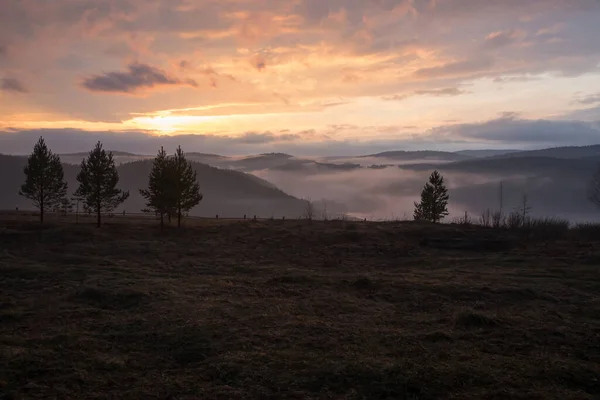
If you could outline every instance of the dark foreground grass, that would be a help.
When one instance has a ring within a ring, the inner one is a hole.
[[[424,237],[489,236],[490,230],[447,226],[434,228],[416,224],[384,224],[272,222],[208,224],[160,234],[154,226],[118,224],[97,229],[80,225],[49,226],[40,231],[37,223],[0,222],[0,399],[248,399],[252,398],[325,399],[592,399],[600,397],[600,243],[579,240],[521,245],[507,252],[480,253],[434,250],[418,246]]]

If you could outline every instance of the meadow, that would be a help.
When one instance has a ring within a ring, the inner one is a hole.
[[[5,399],[280,399],[596,399],[600,397],[600,239],[571,233],[561,239],[526,239],[514,233],[473,226],[337,221],[250,221],[200,220],[161,232],[153,219],[114,219],[98,230],[85,220],[80,223],[51,221],[43,226],[33,220],[11,216],[0,219],[0,398]],[[441,249],[428,246],[426,239],[457,239],[502,239],[511,245],[505,249]]]

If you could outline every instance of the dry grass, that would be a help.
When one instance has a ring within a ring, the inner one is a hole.
[[[383,223],[266,221],[258,222],[210,222],[161,234],[154,225],[114,224],[98,229],[84,225],[57,225],[40,228],[36,223],[0,221],[0,399],[149,399],[270,398],[419,399],[591,399],[600,397],[600,245],[582,240],[529,244],[506,252],[482,253],[434,250],[418,245],[424,237],[479,237],[495,233],[481,228],[444,226],[434,228],[416,223]]]

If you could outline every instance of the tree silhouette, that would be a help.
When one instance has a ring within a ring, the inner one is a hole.
[[[588,199],[595,205],[600,208],[600,165],[597,170],[594,174],[588,186]]]
[[[84,208],[95,212],[97,216],[97,227],[101,227],[101,213],[112,211],[129,197],[129,193],[116,188],[119,181],[118,173],[114,161],[112,153],[108,153],[102,148],[102,144],[98,142],[93,150],[89,153],[88,158],[83,160],[81,166],[81,170],[77,176],[77,181],[81,184],[75,193],[75,196],[81,198],[84,204]]]
[[[170,195],[168,196],[172,201],[173,208],[177,214],[179,228],[181,225],[182,212],[186,212],[198,204],[203,199],[197,179],[197,173],[193,168],[191,163],[187,161],[181,148],[179,145],[174,156],[170,157],[168,163],[169,175],[173,177],[173,188],[169,189]]]
[[[23,196],[31,200],[40,211],[40,222],[44,223],[44,213],[46,209],[53,209],[63,201],[67,193],[67,184],[64,180],[64,174],[62,165],[59,156],[51,152],[46,145],[44,139],[40,137],[33,150],[24,169],[26,177],[25,183],[20,188],[19,195]]]
[[[162,230],[164,227],[164,215],[175,209],[174,194],[174,183],[175,183],[172,165],[173,164],[162,147],[153,162],[152,169],[149,176],[148,189],[140,189],[139,192],[147,200],[145,212],[152,212],[160,215],[160,225]]]
[[[444,217],[448,215],[447,207],[449,196],[442,177],[437,170],[432,173],[421,194],[421,200],[419,204],[415,202],[414,219],[427,221],[435,223],[441,221]]]

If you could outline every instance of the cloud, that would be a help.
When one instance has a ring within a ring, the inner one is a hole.
[[[524,74],[520,75],[499,76],[493,79],[493,82],[500,83],[505,83],[526,82],[538,80],[541,79],[539,78],[541,77]]]
[[[520,38],[524,36],[524,32],[515,30],[511,30],[509,31],[502,31],[494,32],[488,35],[485,39],[484,44],[484,48],[489,49],[496,49],[507,46],[516,42]]]
[[[536,33],[536,37],[537,36],[553,35],[559,33],[566,27],[566,23],[557,23],[553,25],[552,26],[539,29]]]
[[[499,118],[481,123],[448,125],[435,128],[429,132],[431,136],[461,138],[468,141],[473,140],[491,142],[497,142],[509,145],[517,144],[529,146],[534,145],[541,147],[558,145],[588,145],[600,143],[600,124],[576,121],[531,120],[519,119],[512,113],[508,113]]]
[[[438,66],[418,69],[414,74],[417,78],[435,79],[438,78],[457,77],[466,76],[489,70],[493,64],[493,59],[486,57],[482,57],[473,59],[448,63]]]
[[[265,57],[261,54],[257,54],[250,59],[250,63],[253,67],[259,71],[261,71],[265,69],[267,65]]]
[[[26,88],[20,81],[15,78],[2,78],[4,79],[0,79],[0,90],[8,92],[17,93],[27,93],[28,91]]]
[[[600,103],[600,93],[595,93],[597,94],[593,94],[582,97],[577,98],[575,101],[576,103],[586,105],[592,105]]]
[[[405,94],[401,94],[389,96],[385,96],[381,99],[391,101],[401,101],[414,96],[421,96],[444,97],[448,97],[457,96],[468,93],[456,87],[449,87],[447,88],[438,89],[422,90],[418,90],[411,93]]]
[[[425,104],[416,105],[412,115],[423,115],[422,126],[431,126],[448,118],[470,120],[458,107],[477,109],[484,115],[492,115],[497,104],[515,93],[533,93],[540,88],[514,76],[552,76],[548,83],[557,95],[540,102],[530,101],[531,115],[555,114],[567,105],[564,100],[568,85],[558,82],[563,77],[582,76],[598,69],[600,50],[597,34],[600,23],[600,3],[596,0],[497,0],[293,0],[65,0],[38,1],[0,0],[0,45],[10,50],[8,58],[0,56],[1,71],[36,78],[25,82],[31,89],[40,87],[10,106],[15,127],[58,126],[58,120],[75,121],[78,128],[87,124],[93,129],[109,129],[101,123],[122,123],[120,129],[126,129],[132,115],[156,113],[170,109],[187,109],[236,103],[252,103],[258,105],[244,109],[246,115],[259,108],[273,112],[250,117],[245,125],[232,117],[228,132],[274,130],[284,127],[278,122],[296,105],[321,103],[340,97],[354,103],[373,102],[374,107],[388,108],[387,117],[371,111],[371,105],[345,114],[336,109],[306,111],[300,129],[323,128],[335,122],[393,124],[394,104],[380,102],[382,97],[400,100],[405,92],[417,96],[446,97],[443,111],[427,110]],[[515,92],[498,92],[498,85],[473,85],[473,95],[456,98],[457,92],[425,93],[433,88],[452,88],[484,76],[504,82],[514,82]],[[163,96],[115,96],[108,102],[96,93],[134,94],[168,87]],[[561,43],[541,33],[560,34]],[[276,92],[283,104],[272,106]],[[198,84],[212,90],[188,90]],[[190,126],[177,125],[181,132],[191,130]],[[526,35],[528,43],[519,41]],[[561,23],[560,33],[554,26]]]
[[[306,132],[275,134],[271,132],[247,132],[237,136],[212,134],[156,135],[150,132],[138,131],[89,131],[67,128],[60,129],[7,130],[0,132],[0,148],[4,154],[27,154],[35,141],[42,135],[45,139],[49,146],[57,153],[72,153],[89,151],[97,141],[102,141],[107,149],[125,151],[140,154],[153,154],[162,146],[168,149],[175,149],[180,144],[185,151],[213,152],[230,155],[257,153],[302,140],[310,134]]]
[[[134,93],[143,88],[151,88],[159,86],[175,86],[184,85],[197,87],[197,83],[192,79],[182,80],[168,76],[164,71],[144,64],[133,63],[129,65],[127,72],[110,72],[100,75],[96,75],[85,78],[82,84],[86,89],[96,92],[121,93]]]
[[[292,131],[288,129],[276,131],[252,131],[234,135],[211,133],[204,134],[158,135],[143,131],[87,131],[75,129],[50,129],[10,130],[0,131],[0,148],[4,154],[27,154],[39,136],[44,136],[50,147],[57,153],[69,153],[87,151],[98,141],[104,142],[106,148],[141,154],[154,154],[161,145],[170,150],[179,145],[186,151],[210,152],[226,155],[242,155],[272,152],[281,152],[303,156],[356,156],[400,149],[409,150],[453,150],[487,148],[505,148],[528,149],[566,145],[587,145],[600,143],[600,121],[523,120],[517,113],[503,113],[499,118],[472,124],[447,124],[419,133],[410,127],[396,126],[361,126],[349,125],[331,126],[324,130],[312,129]],[[347,134],[354,138],[347,138]]]
[[[230,138],[233,143],[248,144],[252,145],[273,143],[276,142],[284,142],[297,140],[301,138],[301,136],[296,134],[288,134],[276,135],[270,132],[259,133],[253,132],[248,132],[238,137]]]

